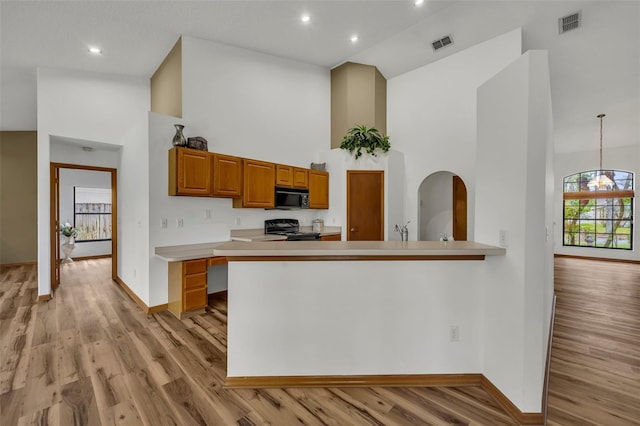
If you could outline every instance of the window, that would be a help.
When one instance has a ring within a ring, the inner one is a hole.
[[[588,183],[601,172],[596,170],[590,170],[568,176],[563,179],[563,218],[564,246],[573,246],[631,250],[633,246],[633,216],[634,192],[633,173],[619,170],[604,170],[602,173],[614,182],[613,188],[604,190],[589,188]]]
[[[75,240],[76,242],[91,241],[102,241],[111,240],[111,188],[106,188],[74,187],[74,226],[78,231],[78,235]]]

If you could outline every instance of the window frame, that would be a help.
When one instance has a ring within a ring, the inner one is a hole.
[[[112,241],[113,237],[112,215],[112,207],[113,205],[111,201],[112,195],[112,188],[104,188],[80,186],[74,186],[74,192],[73,214],[74,228],[79,230],[77,216],[109,216],[110,220],[111,238],[83,239],[79,236],[75,238],[75,243],[101,242],[106,241]],[[109,203],[77,203],[77,189],[90,189],[94,190],[96,189],[108,191],[110,198]],[[96,212],[86,212],[78,211],[78,204],[99,204],[108,205],[108,211]]]
[[[598,170],[587,170],[565,176],[562,181],[563,199],[562,207],[563,239],[562,243],[563,247],[569,247],[592,248],[612,250],[633,250],[633,238],[635,214],[634,209],[635,198],[634,185],[634,173],[628,171],[611,169],[602,171],[613,179],[617,173],[627,176],[623,179],[614,179],[615,187],[610,190],[585,190],[588,176],[594,177],[602,172]],[[593,219],[584,219],[585,223],[594,222],[594,231],[589,233],[582,230],[583,221],[581,217],[585,212],[580,211],[577,216],[571,217],[567,216],[568,207],[566,202],[575,200],[582,201],[586,200],[585,207],[593,201],[594,206],[588,207],[593,213]],[[619,226],[608,232],[597,232],[598,222],[614,222],[628,221],[628,235],[629,247],[619,247],[612,243],[617,240]],[[612,212],[616,209],[623,209],[623,216],[619,219],[614,218],[598,219],[598,209],[602,210],[610,207]],[[610,246],[598,245],[598,235],[607,235],[607,242],[612,241]],[[567,226],[570,221],[578,221],[578,232],[572,232]],[[591,234],[597,238],[590,243],[586,240]],[[624,182],[625,189],[618,189],[618,184]],[[570,187],[578,189],[577,191],[566,191]],[[610,202],[603,205],[603,200],[610,200]],[[575,237],[570,239],[571,234],[577,236],[577,244]],[[571,240],[575,241],[572,245],[567,242]],[[628,218],[624,216],[628,208]],[[625,199],[629,199],[628,207]],[[587,241],[586,245],[581,243]]]

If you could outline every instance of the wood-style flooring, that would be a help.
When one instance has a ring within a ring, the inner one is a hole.
[[[430,425],[453,424],[497,425],[515,423],[481,387],[389,388],[348,388],[224,389],[223,384],[226,374],[226,301],[215,298],[205,314],[181,321],[166,312],[146,316],[110,277],[110,259],[79,261],[63,267],[61,286],[49,302],[35,302],[37,291],[35,266],[7,267],[0,274],[0,425],[244,425]],[[640,424],[640,307],[638,266],[558,258],[556,276],[558,299],[551,369],[548,425],[615,425]]]
[[[555,258],[555,292],[557,296],[555,322],[550,372],[548,408],[548,425],[578,425],[585,426],[640,425],[640,265],[634,264],[566,258]]]

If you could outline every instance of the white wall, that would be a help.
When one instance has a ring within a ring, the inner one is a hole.
[[[149,233],[149,131],[148,114],[145,110],[145,119],[141,120],[139,124],[129,129],[123,137],[123,146],[120,152],[118,174],[118,275],[127,285],[130,289],[148,305],[149,297],[149,260],[148,243],[150,238]]]
[[[49,230],[49,180],[50,142],[52,137],[71,138],[121,146],[125,143],[124,136],[132,128],[146,119],[146,113],[149,108],[149,86],[148,79],[41,68],[38,72],[38,259],[39,265],[50,265]],[[51,292],[50,272],[47,266],[38,269],[38,295],[45,295]],[[136,192],[135,182],[131,182],[128,186],[123,186],[123,192]],[[125,233],[119,243],[126,245],[129,238]],[[145,158],[134,159],[143,164],[147,162]]]
[[[604,136],[603,159],[603,167],[607,169],[615,169],[629,171],[634,173],[636,193],[634,211],[635,220],[633,228],[633,250],[616,250],[588,247],[563,247],[563,193],[562,182],[564,177],[581,171],[597,169],[599,165],[599,151],[588,151],[572,153],[559,153],[555,155],[555,172],[556,176],[554,206],[554,226],[555,252],[559,254],[631,260],[640,260],[640,216],[638,212],[639,202],[638,187],[637,183],[640,178],[640,140],[634,145],[624,147],[606,148],[606,136]]]
[[[309,167],[316,152],[330,149],[330,73],[328,69],[217,43],[183,36],[182,40],[183,82],[183,114],[186,136],[204,136],[208,141],[210,151],[305,167]]]
[[[498,246],[500,229],[506,232],[507,253],[505,257],[491,257],[482,262],[487,274],[482,274],[485,288],[484,304],[485,338],[483,374],[494,384],[523,412],[540,412],[549,320],[553,283],[553,247],[552,234],[545,231],[552,226],[552,197],[553,185],[551,104],[547,54],[541,51],[530,51],[478,88],[478,125],[475,240]],[[510,161],[496,165],[496,153]]]
[[[60,224],[68,223],[74,225],[74,186],[111,189],[111,173],[107,172],[86,170],[70,169],[61,169],[59,177],[60,199]],[[108,241],[98,241],[76,242],[72,257],[78,257],[102,255],[111,255],[111,240]]]
[[[346,375],[369,374],[434,374],[477,373],[482,370],[482,307],[477,301],[483,297],[478,272],[484,268],[482,261],[401,261],[385,262],[363,261],[317,262],[295,261],[291,262],[230,262],[229,267],[228,376]],[[450,326],[459,326],[459,342],[450,342]],[[302,280],[288,279],[300,275]]]
[[[474,227],[476,128],[476,88],[521,55],[521,29],[510,32],[479,44],[438,61],[389,80],[387,84],[387,102],[388,132],[393,148],[406,154],[406,187],[397,189],[406,191],[405,210],[411,223],[417,224],[419,186],[426,177],[437,171],[446,170],[458,175],[466,183],[468,194],[468,235],[473,235]],[[417,239],[418,231],[416,226],[410,227],[409,239]]]
[[[453,233],[453,174],[449,172],[436,172],[425,179],[421,184],[419,188],[419,206],[420,240],[439,240],[442,233],[446,233],[450,237]]]
[[[119,152],[120,146],[116,145],[110,145],[111,150],[105,150],[106,147],[96,148],[92,151],[84,151],[81,146],[101,146],[93,141],[87,140],[76,140],[74,144],[66,143],[59,137],[52,135],[50,138],[50,161],[53,162],[66,164],[87,165],[97,167],[103,167],[117,169],[119,162]]]

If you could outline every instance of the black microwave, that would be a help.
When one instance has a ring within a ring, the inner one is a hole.
[[[309,193],[308,189],[293,188],[279,187],[275,187],[275,208],[278,209],[288,210],[299,209],[309,209]]]

